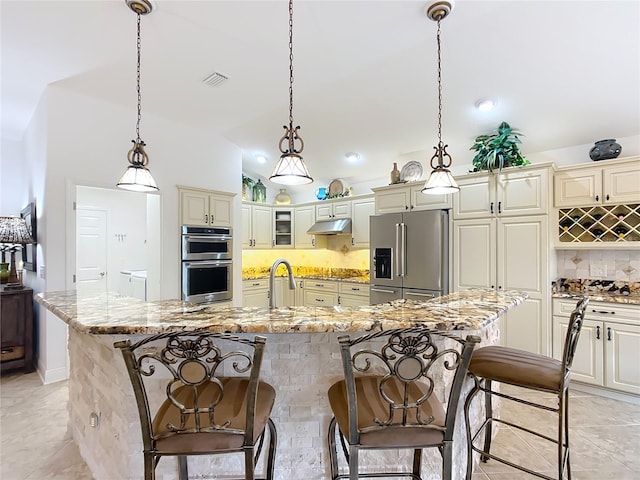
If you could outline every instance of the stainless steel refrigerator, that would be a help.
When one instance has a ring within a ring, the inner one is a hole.
[[[416,300],[423,300],[447,294],[449,286],[449,218],[447,210],[434,210],[403,213],[393,213],[370,217],[370,304],[382,303],[401,298]]]

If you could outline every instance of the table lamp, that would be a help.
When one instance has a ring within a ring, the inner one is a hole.
[[[22,245],[34,243],[34,241],[29,232],[27,224],[24,218],[12,216],[0,216],[0,243],[9,244],[17,244]],[[15,258],[16,250],[15,248],[11,251],[10,274],[8,279],[8,283],[19,283],[19,278],[16,269],[16,263]]]

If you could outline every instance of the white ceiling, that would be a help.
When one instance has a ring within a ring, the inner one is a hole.
[[[640,134],[640,1],[499,1],[459,0],[450,16],[442,22],[443,137],[457,166],[471,167],[470,145],[478,134],[487,133],[504,119],[524,133],[522,150],[526,154]],[[393,162],[417,155],[426,169],[437,139],[436,24],[425,18],[426,1],[366,1],[296,0],[294,7],[294,122],[300,125],[305,147],[303,154],[318,187],[339,176],[347,184],[387,176]],[[288,9],[286,1],[156,0],[153,13],[142,18],[142,135],[144,139],[144,112],[220,133],[243,150],[243,171],[267,178],[279,154],[278,143],[288,119]],[[1,0],[1,77],[2,137],[20,139],[46,85],[54,83],[125,106],[135,107],[135,17],[122,0],[55,1]],[[473,107],[480,97],[495,97],[499,103],[497,110],[483,115]],[[220,87],[205,86],[201,80],[215,70],[231,77]],[[351,165],[344,162],[345,152],[359,151],[361,162]],[[270,161],[260,166],[254,159],[256,153],[265,153]]]

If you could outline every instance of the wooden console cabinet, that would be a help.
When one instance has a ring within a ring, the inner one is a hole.
[[[0,338],[1,342],[0,365],[0,371],[4,372],[11,369],[24,368],[25,373],[34,371],[33,352],[34,348],[33,335],[33,290],[29,288],[24,288],[17,290],[6,290],[3,285],[0,294]]]

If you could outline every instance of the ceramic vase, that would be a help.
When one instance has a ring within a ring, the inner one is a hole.
[[[275,203],[281,205],[287,205],[291,204],[291,198],[287,192],[286,193],[286,189],[280,189],[280,193],[276,195],[275,199]]]
[[[595,161],[617,158],[620,154],[622,148],[620,144],[616,143],[615,139],[603,139],[605,140],[596,141],[594,147],[593,146],[589,152],[590,158]]]
[[[396,184],[400,182],[400,172],[397,167],[397,163],[393,162],[393,169],[390,173],[390,183],[392,184]]]

